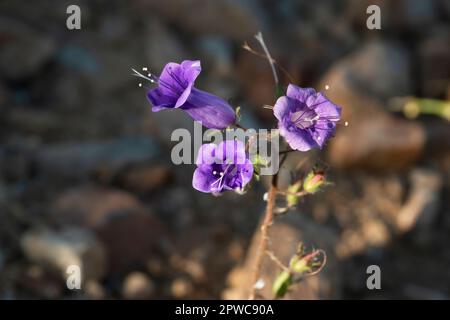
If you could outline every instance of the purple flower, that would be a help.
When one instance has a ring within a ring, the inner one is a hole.
[[[323,93],[318,93],[312,88],[303,88],[290,84],[288,87],[286,95],[279,98],[276,103],[273,110],[276,118],[279,120],[278,127],[279,125],[280,135],[284,137],[292,149],[303,151],[307,151],[313,148],[322,148],[327,140],[334,135],[336,124],[340,119],[341,112],[341,108],[330,101]]]
[[[192,61],[186,60],[179,64],[171,62],[165,66],[159,78],[154,76],[150,79],[158,83],[158,87],[148,92],[148,98],[153,106],[152,111],[156,112],[165,109],[179,108],[187,112],[193,119],[201,122],[205,127],[219,129],[223,129],[236,122],[236,116],[231,106],[224,100],[214,95],[201,90],[195,89],[194,84],[195,80],[201,71],[200,61]]]
[[[251,180],[253,173],[253,166],[246,154],[244,143],[238,140],[228,140],[217,144],[204,144],[200,147],[196,161],[197,167],[193,176],[193,187],[201,192],[218,194],[226,190],[235,190],[242,191],[243,187]]]

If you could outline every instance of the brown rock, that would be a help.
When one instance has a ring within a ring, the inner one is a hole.
[[[425,132],[422,126],[416,123],[394,118],[388,114],[381,113],[368,118],[357,119],[350,117],[350,121],[349,127],[338,130],[335,137],[330,145],[329,152],[329,156],[330,160],[334,166],[342,168],[362,168],[374,170],[384,171],[401,169],[409,166],[417,161],[422,154],[425,143]]]
[[[86,187],[81,187],[64,192],[55,202],[52,210],[55,216],[64,224],[73,224],[93,229],[104,244],[111,263],[110,268],[112,272],[121,271],[137,263],[143,263],[159,249],[165,238],[163,227],[159,221],[137,198],[123,191],[108,188]]]
[[[398,95],[407,94],[410,90],[410,81],[408,74],[408,57],[402,49],[390,44],[376,42],[368,45],[358,52],[339,62],[324,76],[319,87],[331,87],[326,93],[331,100],[343,108],[342,123],[348,122],[348,127],[339,127],[329,147],[329,158],[333,165],[343,168],[362,168],[378,170],[394,170],[404,168],[417,161],[424,151],[426,139],[426,132],[420,124],[397,118],[385,111],[387,104],[384,99]]]
[[[158,165],[154,166],[148,165],[138,165],[130,168],[121,174],[118,178],[119,184],[125,188],[134,192],[141,193],[141,194],[148,193],[159,188],[164,185],[170,180],[171,176],[170,170],[167,166],[163,165]]]

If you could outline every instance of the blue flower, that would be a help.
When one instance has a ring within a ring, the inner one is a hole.
[[[278,120],[278,126],[280,131],[280,135],[284,137],[292,149],[302,151],[307,151],[313,148],[322,148],[328,139],[333,136],[336,128],[336,123],[340,120],[341,112],[341,108],[333,103],[322,93],[317,93],[313,88],[303,88],[290,84],[288,87],[286,95],[281,97],[277,100],[273,110],[275,116]]]
[[[157,88],[153,89],[148,92],[148,98],[153,106],[152,111],[156,112],[165,109],[179,108],[185,111],[195,120],[200,121],[206,128],[224,129],[236,122],[236,116],[232,107],[224,100],[214,95],[195,88],[194,83],[201,70],[200,61],[193,61],[185,60],[180,64],[169,62],[164,68],[160,76],[151,78],[158,84]]]
[[[213,144],[204,144],[200,147],[196,161],[197,167],[193,176],[193,187],[201,192],[218,194],[226,190],[235,190],[242,191],[245,185],[251,180],[253,173],[253,165],[250,160],[245,151],[245,146],[243,142],[238,140],[227,140],[217,145]]]

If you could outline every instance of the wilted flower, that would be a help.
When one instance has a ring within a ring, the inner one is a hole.
[[[179,64],[171,62],[166,65],[159,77],[152,76],[151,80],[157,83],[158,87],[148,92],[148,98],[153,106],[152,111],[156,112],[165,109],[179,108],[187,112],[193,119],[201,122],[205,127],[219,129],[223,129],[236,122],[236,116],[231,106],[224,100],[214,95],[195,88],[194,85],[195,80],[201,71],[200,61],[192,61],[186,60]]]
[[[242,191],[243,187],[251,180],[253,172],[253,166],[245,151],[245,147],[244,143],[238,140],[228,140],[217,144],[204,144],[200,147],[196,161],[197,167],[193,176],[193,187],[201,192],[212,193],[220,193],[226,190],[233,190]]]
[[[340,120],[341,108],[330,101],[323,93],[318,93],[312,88],[303,88],[290,84],[288,87],[286,95],[279,98],[274,107],[274,113],[279,122],[280,133],[286,140],[292,149],[303,151],[307,151],[313,148],[322,148],[326,141],[334,134],[336,127],[336,123]]]

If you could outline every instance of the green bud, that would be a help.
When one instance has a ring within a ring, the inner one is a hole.
[[[294,206],[298,204],[299,196],[295,194],[300,190],[302,183],[303,182],[299,181],[293,184],[288,187],[287,192],[286,199],[288,207],[290,207]]]
[[[287,292],[289,288],[292,283],[292,276],[290,272],[286,271],[282,271],[276,278],[273,284],[272,291],[276,299],[277,298],[282,298]]]
[[[323,172],[315,172],[311,171],[305,178],[303,182],[303,189],[308,193],[312,194],[319,190],[319,189],[326,181]]]
[[[290,261],[290,265],[289,265],[291,269],[292,270],[297,273],[304,273],[308,271],[310,269],[306,261],[299,256],[297,255],[296,255],[292,257]]]

